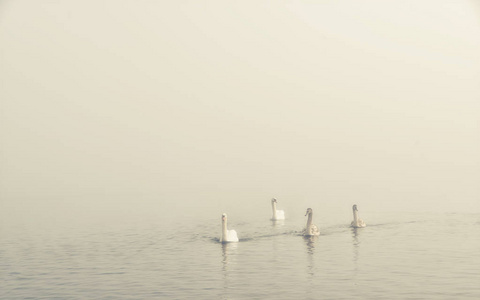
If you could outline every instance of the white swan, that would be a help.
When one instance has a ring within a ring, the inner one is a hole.
[[[277,200],[274,198],[271,199],[271,200],[273,216],[272,215],[272,220],[284,220],[285,218],[285,214],[283,210],[277,210],[276,208]]]
[[[320,232],[318,228],[315,224],[312,223],[312,216],[313,212],[311,208],[308,208],[305,215],[306,217],[308,214],[308,218],[306,226],[304,233],[305,236],[316,236],[320,235]]]
[[[357,228],[366,227],[366,226],[365,222],[361,219],[358,218],[358,212],[357,205],[355,204],[352,209],[353,209],[353,216],[354,220],[351,223],[351,227]]]
[[[222,233],[221,242],[223,243],[234,242],[238,242],[239,240],[237,236],[237,234],[235,230],[228,230],[227,227],[227,216],[224,212],[222,215]]]

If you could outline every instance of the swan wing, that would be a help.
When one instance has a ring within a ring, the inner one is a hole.
[[[313,224],[312,224],[309,229],[307,228],[304,229],[302,233],[306,236],[316,236],[320,235],[320,232],[317,226]]]
[[[362,227],[366,227],[366,225],[364,221],[360,219],[359,218],[356,224],[353,220],[351,223],[351,227],[358,228]]]
[[[227,241],[230,242],[238,242],[239,240],[237,234],[238,233],[234,230],[228,230],[227,233]]]
[[[313,224],[312,224],[310,228],[310,235],[319,235],[320,233],[320,232],[317,226]]]
[[[283,210],[277,210],[276,213],[277,217],[276,218],[277,220],[281,220],[285,219],[285,214]]]

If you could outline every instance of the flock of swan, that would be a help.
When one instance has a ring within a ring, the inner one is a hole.
[[[235,242],[239,241],[236,230],[227,230],[227,214],[223,212],[222,217],[222,235],[220,240],[222,243]],[[316,236],[320,235],[320,231],[318,227],[313,223],[313,210],[309,207],[306,212],[305,216],[308,216],[306,226],[303,232],[303,236]],[[271,201],[273,215],[271,220],[275,221],[278,220],[285,220],[285,212],[282,210],[277,210],[276,206],[278,202],[274,197]],[[355,228],[359,228],[366,227],[365,223],[362,219],[358,218],[358,212],[357,205],[353,205],[353,220],[351,223],[351,227]]]

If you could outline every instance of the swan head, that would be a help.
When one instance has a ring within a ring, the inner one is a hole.
[[[353,211],[358,211],[356,203],[354,206],[353,204]]]
[[[271,201],[273,203],[277,203],[277,200],[274,198],[272,198]]]
[[[310,215],[308,214],[312,214],[312,212],[313,212],[311,208],[307,208],[307,210],[305,216]]]
[[[227,215],[228,214],[224,213],[222,215],[222,221],[226,221],[227,219]]]

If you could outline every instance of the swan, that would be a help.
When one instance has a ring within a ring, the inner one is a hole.
[[[361,219],[358,218],[358,211],[356,203],[352,208],[353,210],[353,216],[354,220],[351,223],[351,227],[357,228],[366,227],[366,226],[365,222]]]
[[[315,224],[312,223],[312,216],[313,212],[311,208],[308,208],[305,215],[306,217],[308,214],[308,219],[306,225],[306,227],[304,233],[305,236],[316,236],[320,235],[320,232],[318,228]]]
[[[271,199],[271,200],[273,216],[272,215],[272,220],[284,220],[285,218],[285,214],[283,210],[277,210],[276,208],[277,200],[274,198]]]
[[[223,243],[234,242],[238,242],[239,240],[237,236],[237,232],[234,230],[228,230],[227,227],[227,215],[228,214],[224,213],[222,215],[222,233],[221,242]]]

